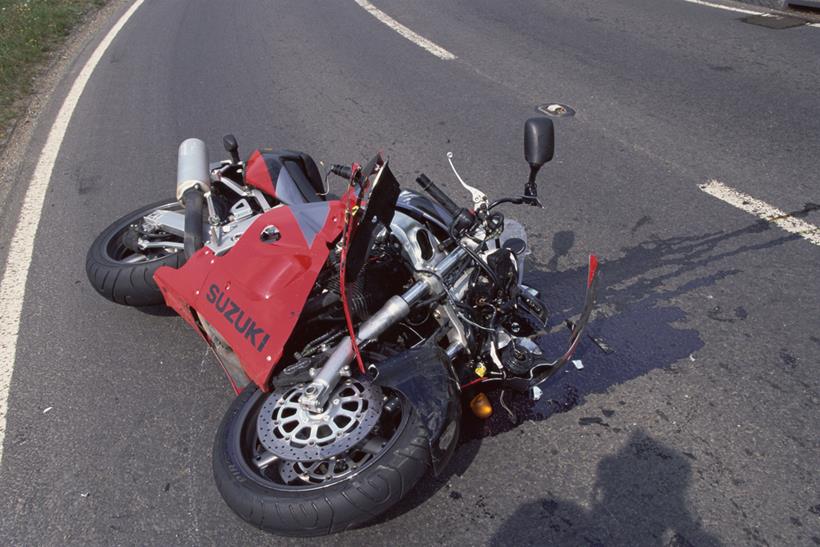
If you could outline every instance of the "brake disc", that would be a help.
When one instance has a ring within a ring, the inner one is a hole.
[[[348,379],[339,383],[330,396],[323,412],[314,414],[302,408],[298,401],[307,385],[302,383],[278,388],[272,392],[262,406],[257,421],[257,430],[259,441],[266,449],[282,459],[299,462],[315,462],[332,458],[350,449],[368,437],[380,416],[384,397],[378,386],[355,379]]]
[[[354,473],[357,469],[372,459],[373,454],[361,451],[354,450],[336,457],[326,460],[311,462],[299,462],[280,460],[279,467],[280,477],[288,484],[299,481],[307,483],[318,484],[342,478]]]

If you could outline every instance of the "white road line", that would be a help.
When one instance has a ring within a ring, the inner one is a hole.
[[[789,214],[762,201],[737,191],[716,180],[711,180],[699,186],[706,193],[761,219],[776,225],[786,231],[800,236],[813,244],[820,246],[820,228],[803,220],[790,216]]]
[[[17,225],[10,243],[5,271],[0,282],[0,463],[2,463],[9,389],[16,355],[16,347],[26,287],[35,239],[47,191],[55,162],[74,110],[96,66],[121,29],[145,0],[136,0],[120,18],[99,44],[78,74],[58,112],[40,155],[24,198]]]
[[[712,2],[708,2],[703,0],[683,0],[686,2],[699,5],[740,13],[751,15],[763,15],[767,13],[765,12],[749,10],[721,4],[717,4]]]
[[[367,11],[377,19],[395,31],[402,36],[439,58],[445,60],[453,60],[457,58],[455,55],[431,41],[416,33],[398,22],[377,8],[367,0],[355,0],[358,5]]]

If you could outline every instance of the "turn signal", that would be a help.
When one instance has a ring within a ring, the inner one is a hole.
[[[493,412],[492,406],[486,394],[482,392],[476,395],[470,402],[470,407],[476,417],[483,419],[489,418]]]

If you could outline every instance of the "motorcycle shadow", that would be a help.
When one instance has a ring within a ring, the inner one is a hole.
[[[542,386],[543,396],[534,403],[527,394],[509,391],[488,394],[495,410],[488,420],[480,420],[472,416],[466,405],[459,447],[442,476],[424,481],[407,497],[377,522],[390,520],[422,504],[450,481],[451,476],[463,474],[478,454],[482,439],[511,431],[526,421],[540,422],[557,413],[566,412],[584,403],[586,395],[605,392],[611,387],[660,369],[677,375],[676,364],[689,361],[704,345],[698,330],[686,327],[687,313],[673,302],[686,293],[705,290],[743,271],[736,268],[717,268],[720,262],[735,256],[762,251],[800,239],[795,235],[784,235],[762,220],[733,231],[719,231],[690,236],[652,237],[622,250],[618,258],[601,260],[600,268],[602,277],[595,312],[574,358],[582,362],[582,370],[569,364]],[[570,333],[562,324],[580,313],[587,274],[586,265],[559,271],[560,263],[573,246],[575,239],[573,232],[558,232],[553,239],[553,256],[545,263],[530,262],[525,282],[539,290],[551,311],[551,333],[538,341],[548,358],[564,351]],[[743,321],[746,313],[740,305],[729,320]],[[728,320],[708,309],[705,316],[716,321]],[[761,241],[766,233],[776,236]]]

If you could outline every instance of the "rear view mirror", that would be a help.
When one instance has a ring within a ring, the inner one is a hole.
[[[535,117],[527,120],[525,124],[525,159],[535,173],[544,164],[552,159],[554,155],[554,128],[552,120],[542,117]]]

